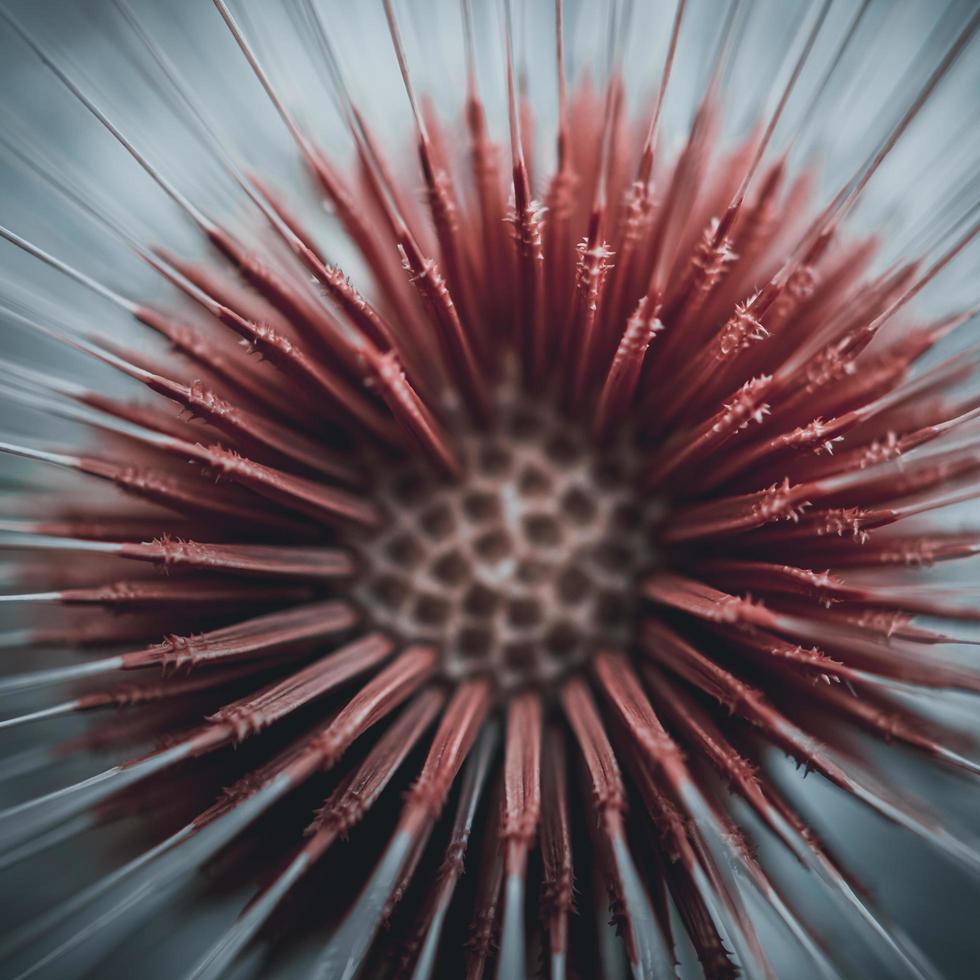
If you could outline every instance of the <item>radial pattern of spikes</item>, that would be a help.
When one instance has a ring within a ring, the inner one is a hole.
[[[34,738],[0,762],[0,869],[67,860],[95,839],[111,864],[0,936],[0,971],[16,977],[97,975],[166,911],[168,926],[225,887],[251,889],[239,915],[166,959],[187,980],[274,973],[295,940],[315,977],[676,977],[857,976],[934,977],[937,971],[854,872],[801,789],[777,775],[779,754],[980,878],[980,840],[898,778],[880,745],[906,766],[938,767],[975,793],[978,746],[935,706],[980,692],[977,588],[940,573],[980,552],[980,526],[947,522],[940,511],[980,499],[980,348],[976,343],[977,157],[962,139],[928,158],[947,184],[903,225],[925,178],[910,175],[885,227],[857,230],[862,206],[948,86],[976,67],[979,14],[952,3],[890,86],[841,169],[819,173],[818,128],[834,131],[890,18],[865,1],[843,17],[825,0],[786,20],[777,64],[752,66],[763,7],[752,3],[665,2],[643,60],[652,77],[632,78],[638,6],[622,0],[593,4],[431,3],[436,32],[457,30],[460,104],[442,106],[448,85],[419,4],[380,0],[371,54],[390,58],[403,133],[379,124],[326,2],[299,0],[269,13],[215,0],[210,25],[304,172],[306,184],[256,169],[237,148],[228,107],[182,66],[186,46],[144,5],[114,0],[95,19],[194,153],[177,168],[114,82],[112,100],[28,18],[0,8],[5,41],[28,57],[83,122],[131,162],[180,223],[179,235],[119,206],[113,192],[5,111],[0,159],[81,226],[140,261],[143,279],[47,247],[3,204],[0,318],[16,345],[0,356],[0,455],[13,465],[0,497],[0,739]],[[43,295],[20,282],[32,262],[66,291]],[[312,123],[327,105],[341,128],[327,141]],[[762,73],[745,105],[730,95],[750,69]],[[943,289],[956,300],[930,318],[918,309]],[[357,256],[349,279],[332,252]],[[114,332],[90,308],[125,319]]]

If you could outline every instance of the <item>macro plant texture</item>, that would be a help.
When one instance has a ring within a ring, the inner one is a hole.
[[[885,0],[486,0],[220,0],[167,4],[138,0],[0,5],[0,451],[0,661],[0,974],[11,977],[495,977],[922,978],[975,976],[980,864],[977,726],[980,450],[978,307],[980,7],[970,2],[894,4]]]

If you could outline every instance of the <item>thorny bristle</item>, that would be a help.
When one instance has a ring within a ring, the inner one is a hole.
[[[0,503],[3,739],[36,738],[0,762],[0,869],[61,879],[92,842],[100,855],[40,908],[31,894],[0,948],[5,976],[147,975],[204,978],[287,975],[292,953],[313,977],[615,977],[936,976],[938,972],[859,878],[822,786],[805,793],[779,773],[778,755],[979,875],[976,835],[902,774],[976,780],[976,744],[941,708],[979,692],[976,588],[944,574],[948,563],[980,554],[980,529],[954,515],[980,496],[976,323],[977,153],[962,119],[931,147],[922,130],[944,91],[975,78],[979,10],[955,2],[933,19],[870,0],[765,7],[762,2],[396,2],[342,10],[320,0],[263,5],[221,1],[179,29],[150,5],[111,0],[89,6],[104,72],[59,50],[55,21],[0,7],[0,51],[31,65],[25,101],[5,97],[0,144],[5,196],[0,313],[5,324],[0,451],[11,466]],[[46,88],[133,170],[117,182],[111,165],[40,138],[31,96]],[[168,952],[158,970],[137,940],[163,928]],[[889,205],[885,176],[899,167],[902,188]],[[46,228],[41,201],[52,201],[60,236]]]

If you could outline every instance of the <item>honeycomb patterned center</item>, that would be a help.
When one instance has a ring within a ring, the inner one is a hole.
[[[463,473],[454,483],[441,482],[413,465],[379,473],[377,492],[388,514],[384,531],[359,545],[363,569],[355,594],[378,628],[390,631],[403,641],[438,645],[445,674],[454,680],[489,671],[503,693],[525,686],[549,684],[580,665],[597,646],[617,646],[629,640],[634,627],[635,576],[655,558],[649,543],[657,516],[649,505],[640,507],[635,489],[636,459],[626,440],[597,449],[587,432],[574,429],[556,411],[522,401],[505,401],[494,429],[462,436]]]

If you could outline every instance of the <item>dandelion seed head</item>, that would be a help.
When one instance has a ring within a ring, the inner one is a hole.
[[[891,916],[890,898],[865,888],[825,793],[853,802],[967,872],[980,873],[980,848],[961,808],[937,804],[884,759],[886,753],[968,788],[980,772],[975,742],[936,705],[977,695],[975,590],[944,570],[980,553],[980,528],[947,517],[977,500],[976,147],[965,135],[962,92],[975,89],[980,14],[958,3],[928,15],[873,2],[462,3],[215,2],[205,13],[115,0],[90,5],[88,49],[65,41],[73,17],[0,6],[0,53],[16,52],[26,92],[51,99],[52,117],[2,96],[0,259],[0,450],[11,475],[0,503],[3,614],[0,739],[29,733],[27,751],[0,761],[0,785],[17,787],[0,817],[0,866],[64,879],[93,841],[101,856],[85,882],[35,909],[0,944],[0,963],[14,975],[152,969],[202,980],[256,967],[263,977],[304,949],[314,977],[564,976],[745,977],[936,974]],[[167,963],[133,950],[163,922]],[[50,137],[63,105],[78,145]],[[780,756],[811,777],[803,788],[782,777]]]

